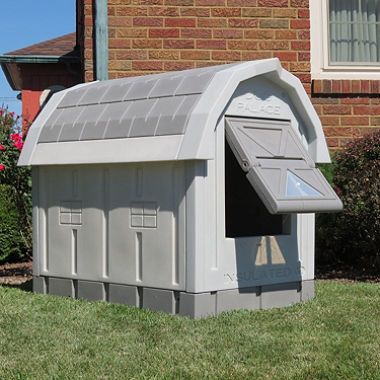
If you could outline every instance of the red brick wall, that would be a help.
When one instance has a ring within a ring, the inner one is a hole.
[[[109,73],[111,78],[141,75],[158,72],[191,68],[220,64],[236,61],[242,61],[274,57],[280,58],[283,66],[301,79],[307,92],[311,95],[310,56],[310,26],[308,0],[108,0],[109,8]],[[312,100],[322,119],[329,144],[333,148],[338,148],[344,145],[349,138],[363,135],[380,124],[375,114],[379,109],[378,93],[367,93],[364,83],[359,92],[351,93],[358,85],[355,81],[345,81],[340,83],[341,89],[337,91],[338,81],[332,81],[330,91],[326,91],[327,82],[314,82]],[[84,77],[86,81],[93,80],[94,67],[93,62],[93,0],[82,0],[83,14]]]
[[[314,80],[312,84],[312,100],[317,111],[320,116],[329,147],[333,149],[340,149],[350,140],[364,135],[380,128],[380,98],[379,93],[380,81],[376,80]]]
[[[219,64],[234,61],[241,61],[279,56],[285,67],[297,74],[309,85],[309,14],[306,1],[295,0],[122,0],[109,0],[109,70],[111,78],[173,70],[177,70]],[[84,0],[85,28],[85,80],[93,80],[92,23],[92,0]]]

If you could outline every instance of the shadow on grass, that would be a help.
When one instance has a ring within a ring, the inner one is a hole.
[[[24,291],[28,292],[32,292],[33,287],[32,282],[32,261],[23,261],[19,262],[13,262],[5,263],[0,265],[0,285],[7,287],[13,288],[17,288]]]
[[[18,283],[14,284],[10,283],[6,284],[1,284],[1,286],[9,288],[14,288],[19,289],[26,292],[33,292],[33,280],[31,279],[32,280],[28,280],[22,283]]]
[[[378,271],[369,269],[362,266],[356,266],[356,267],[345,264],[322,264],[317,261],[316,266],[315,275],[316,279],[333,280],[351,281],[362,282],[380,282],[380,274]]]

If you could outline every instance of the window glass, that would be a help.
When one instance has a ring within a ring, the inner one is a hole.
[[[330,64],[334,65],[374,65],[380,63],[380,0],[329,0],[329,40],[330,44],[329,49],[329,58]]]
[[[297,176],[291,172],[287,170],[287,174],[286,197],[320,197],[323,195]]]

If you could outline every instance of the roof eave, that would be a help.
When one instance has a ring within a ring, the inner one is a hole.
[[[12,90],[17,91],[18,89],[18,85],[17,87],[13,79],[13,78],[8,69],[8,65],[5,63],[1,63],[1,67],[4,73],[6,79],[12,89]]]
[[[56,63],[65,62],[72,63],[80,61],[79,57],[66,55],[62,56],[46,55],[0,55],[0,64],[7,63],[20,63],[18,64],[27,63],[37,64],[40,63]]]
[[[80,63],[80,59],[78,56],[70,55],[57,56],[51,55],[0,55],[0,64],[6,78],[10,86],[14,90],[21,90],[21,85],[17,82],[17,78],[13,77],[10,67],[14,65],[23,64],[56,64],[61,63],[65,64]]]

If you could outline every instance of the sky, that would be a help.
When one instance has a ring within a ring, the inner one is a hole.
[[[75,31],[75,0],[0,0],[1,8],[0,35],[0,55],[37,43]],[[1,68],[0,69],[0,106],[4,106],[18,115],[21,115],[21,102],[15,98],[19,92],[12,90],[7,81]]]

